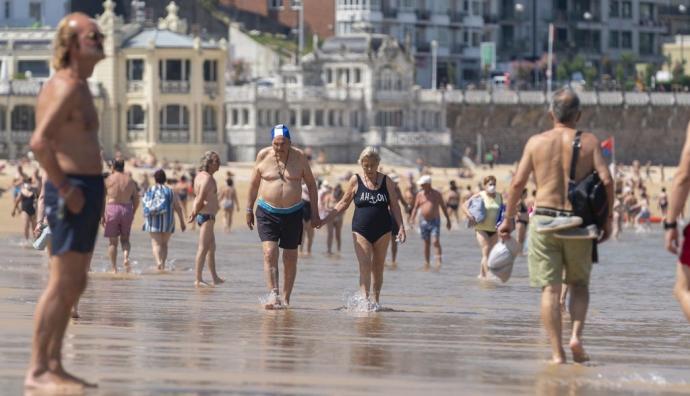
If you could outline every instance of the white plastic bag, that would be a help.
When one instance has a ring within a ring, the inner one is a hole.
[[[520,245],[512,238],[505,240],[500,240],[491,250],[488,261],[488,268],[491,274],[493,275],[504,283],[508,281],[511,276],[514,262],[520,250]]]

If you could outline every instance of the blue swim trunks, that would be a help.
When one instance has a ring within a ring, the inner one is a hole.
[[[51,255],[61,255],[68,252],[89,253],[93,252],[103,210],[105,190],[103,175],[67,175],[69,182],[76,188],[80,189],[86,201],[80,213],[73,213],[68,210],[55,185],[48,181],[45,185],[45,209],[48,222],[52,235],[50,250]]]
[[[215,221],[215,215],[211,214],[197,214],[196,218],[195,219],[198,226],[200,226],[207,221],[211,220]]]
[[[441,223],[440,218],[430,220],[426,220],[422,217],[420,220],[420,232],[423,240],[429,240],[432,236],[436,238],[440,237],[440,225]]]

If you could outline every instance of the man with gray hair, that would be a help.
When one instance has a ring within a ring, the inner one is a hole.
[[[194,180],[194,188],[195,198],[188,222],[198,224],[200,231],[198,248],[195,261],[195,287],[206,287],[211,286],[202,280],[203,265],[207,262],[212,276],[213,285],[221,284],[225,281],[217,275],[216,268],[215,253],[216,247],[214,230],[215,216],[219,209],[217,185],[212,175],[219,170],[220,160],[218,154],[212,151],[207,151],[200,160],[199,172]]]
[[[573,217],[572,206],[568,198],[568,184],[574,144],[579,136],[580,146],[576,164],[574,180],[579,181],[596,171],[604,186],[607,194],[609,213],[598,242],[604,242],[609,236],[611,231],[613,198],[613,182],[601,151],[598,139],[592,133],[582,133],[576,130],[576,124],[581,115],[579,99],[571,89],[562,89],[554,93],[550,112],[554,125],[553,129],[531,137],[526,145],[516,173],[512,181],[506,206],[505,220],[498,229],[502,238],[507,239],[514,228],[514,220],[521,193],[533,172],[537,190],[535,206],[534,221],[530,221],[528,262],[531,286],[542,288],[541,309],[542,320],[551,340],[553,363],[566,363],[566,358],[561,339],[562,331],[560,300],[563,282],[567,285],[571,295],[569,308],[572,324],[572,332],[569,344],[574,362],[583,362],[589,359],[582,342],[582,333],[589,301],[589,282],[592,265],[592,254],[594,246],[592,239],[573,239],[558,232],[540,232],[538,224],[552,223],[554,218]]]

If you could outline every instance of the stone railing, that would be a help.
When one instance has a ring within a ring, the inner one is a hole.
[[[28,143],[30,139],[33,132],[34,131],[12,131],[10,135],[11,137],[11,141],[18,143],[24,144]]]
[[[210,130],[206,131],[202,131],[202,143],[210,144],[213,143],[217,143],[218,141],[218,134],[216,130]]]
[[[630,92],[608,91],[597,92],[591,91],[578,92],[578,95],[582,105],[587,106],[599,105],[610,106],[619,106],[623,105],[630,106],[690,106],[690,93],[654,92]],[[454,90],[441,91],[445,102],[456,104],[485,104],[508,105],[522,104],[527,105],[545,105],[549,103],[546,93],[539,91],[522,91],[498,90],[491,92],[480,90],[468,90],[464,91]]]
[[[410,147],[435,146],[449,146],[453,143],[450,131],[425,132],[407,131],[398,131],[386,129],[384,130],[372,130],[363,134],[362,137],[366,145],[375,146],[385,145],[391,147],[412,146]]]
[[[160,86],[161,92],[166,94],[187,93],[190,91],[190,85],[188,81],[166,81],[164,80],[160,82]]]
[[[128,81],[127,84],[127,92],[130,93],[134,93],[143,92],[144,90],[144,82],[142,81]]]
[[[208,81],[204,82],[204,94],[210,96],[214,96],[218,95],[219,91],[219,86],[218,82],[212,81]]]
[[[131,129],[127,131],[127,140],[130,142],[141,141],[145,141],[146,139],[146,132],[145,130],[135,129]]]
[[[0,95],[5,96],[37,96],[40,91],[42,86],[45,81],[43,80],[6,80],[4,81],[0,81]],[[102,86],[96,82],[89,82],[89,86],[91,93],[94,97],[102,97]]]

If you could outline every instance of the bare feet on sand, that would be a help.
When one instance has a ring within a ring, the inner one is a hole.
[[[131,271],[131,265],[129,260],[125,260],[123,263],[124,268],[126,273],[130,273]]]
[[[566,363],[565,352],[562,348],[561,349],[558,354],[554,354],[551,361],[552,364],[564,364]]]
[[[276,292],[271,292],[265,304],[264,305],[264,309],[269,310],[276,310],[283,309],[283,306],[281,302],[280,297]]]
[[[573,357],[573,361],[577,363],[583,363],[589,361],[590,359],[589,355],[585,351],[581,341],[573,337],[570,342],[570,346]]]
[[[196,288],[211,288],[214,286],[202,280],[197,280],[199,281],[195,281],[194,284]]]
[[[215,279],[214,277],[213,284],[214,286],[219,285],[225,282],[225,279],[220,277],[216,277]]]
[[[51,371],[46,370],[38,374],[30,370],[25,379],[24,385],[26,389],[48,392],[51,394],[68,394],[80,391],[86,388],[95,388],[97,385],[85,381],[69,374],[63,370]]]
[[[71,311],[71,318],[74,319],[79,319],[80,317],[80,316],[77,309],[73,307]]]

